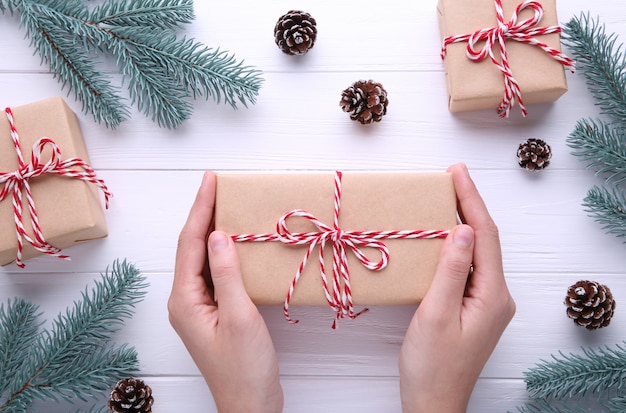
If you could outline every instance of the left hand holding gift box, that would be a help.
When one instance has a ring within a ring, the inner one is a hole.
[[[104,183],[90,166],[87,152],[76,116],[60,97],[56,97],[14,108],[7,108],[0,118],[0,265],[5,265],[14,261],[23,268],[22,261],[40,254],[47,254],[63,258],[70,258],[61,253],[61,249],[89,240],[105,237],[108,234],[98,190],[103,192],[107,204],[112,195]]]
[[[271,338],[262,317],[246,293],[243,285],[237,252],[231,238],[223,232],[214,231],[215,174],[206,172],[186,223],[180,234],[176,259],[175,276],[168,304],[170,322],[184,343],[210,388],[219,412],[239,413],[260,412],[275,413],[283,410],[283,394],[279,379],[278,362]]]
[[[400,358],[401,391],[404,413],[429,412],[456,412],[464,410],[478,375],[515,311],[515,305],[509,293],[504,279],[497,231],[465,167],[458,165],[450,168],[457,191],[462,217],[471,227],[465,225],[454,228],[442,248],[433,283],[409,327]],[[225,233],[213,230],[213,217],[215,202],[215,176],[207,172],[179,239],[175,277],[168,305],[170,321],[185,344],[210,387],[219,411],[240,412],[278,412],[282,410],[283,398],[275,352],[264,321],[245,292],[238,255],[233,242]],[[475,269],[468,282],[468,275],[472,262]]]

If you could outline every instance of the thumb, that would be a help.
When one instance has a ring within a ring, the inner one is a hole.
[[[469,225],[458,225],[453,229],[451,233],[447,238],[441,251],[435,275],[433,279],[432,284],[424,300],[430,302],[427,306],[442,306],[449,310],[452,304],[452,308],[460,308],[460,304],[463,298],[469,273],[473,258],[474,240],[474,231]]]
[[[220,309],[225,311],[225,314],[236,314],[241,310],[241,306],[251,303],[243,285],[238,254],[233,241],[226,233],[219,231],[213,231],[210,235],[208,241],[208,254],[211,277],[214,288],[215,299]]]

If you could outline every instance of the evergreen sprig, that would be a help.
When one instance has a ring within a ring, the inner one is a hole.
[[[622,346],[616,344],[615,348],[606,347],[595,350],[585,347],[582,354],[572,354],[566,355],[559,351],[559,357],[552,355],[552,360],[539,363],[524,374],[528,392],[534,397],[562,399],[575,398],[581,398],[589,394],[596,394],[600,396],[611,390],[622,390],[626,377],[626,352]]]
[[[586,411],[581,408],[568,406],[565,402],[561,403],[558,403],[558,406],[545,400],[541,399],[538,399],[533,401],[527,402],[522,406],[516,407],[516,412],[523,413],[585,413]]]
[[[622,187],[626,180],[626,60],[622,45],[617,43],[617,35],[607,34],[604,25],[600,24],[599,19],[593,19],[586,13],[579,17],[573,17],[563,28],[563,40],[575,57],[578,71],[585,76],[587,85],[603,115],[609,119],[584,119],[579,121],[567,140],[575,156],[586,162],[589,168],[606,177],[606,182],[611,188],[593,187],[588,193],[583,204],[593,217],[602,224],[606,231],[619,237],[626,237],[626,199]]]
[[[604,25],[599,23],[599,18],[593,19],[587,13],[577,17],[575,16],[563,26],[563,41],[569,48],[576,59],[576,69],[582,72],[586,79],[587,86],[604,114],[608,115],[616,121],[626,123],[626,64],[621,44],[616,44],[618,39],[615,33],[607,34]]]
[[[595,395],[598,406],[606,408],[611,412],[623,412],[626,405],[626,400],[622,395],[626,381],[626,354],[625,343],[611,347],[606,346],[597,350],[589,348],[582,348],[582,354],[571,353],[567,355],[561,352],[556,356],[551,354],[551,360],[543,360],[524,373],[527,390],[535,400],[528,402],[523,406],[517,407],[517,411],[523,413],[569,413],[580,412],[585,410],[575,410],[576,402],[589,395]]]
[[[609,188],[594,186],[590,190],[584,200],[583,204],[591,214],[603,227],[607,232],[621,238],[626,237],[626,195],[615,187]]]
[[[236,60],[233,54],[208,47],[194,39],[178,36],[177,30],[194,19],[192,0],[109,0],[91,9],[81,0],[4,0],[0,5],[0,13],[20,16],[20,21],[35,50],[50,67],[55,77],[81,101],[85,112],[91,112],[95,120],[113,128],[130,117],[130,111],[120,95],[118,86],[113,85],[106,73],[97,68],[97,58],[104,53],[111,53],[123,78],[122,84],[128,83],[130,101],[162,127],[175,128],[192,115],[192,100],[201,97],[220,103],[222,99],[234,109],[240,104],[245,107],[255,101],[262,83],[261,72]]]
[[[597,174],[606,175],[606,182],[618,185],[626,180],[626,134],[623,127],[613,124],[608,124],[599,120],[583,119],[578,122],[574,130],[569,136],[567,140],[570,147],[574,149],[573,154],[582,160],[587,162],[587,167],[591,169],[595,169]]]
[[[610,409],[611,412],[625,412],[626,410],[626,397],[614,397],[614,398],[608,401],[607,405]]]
[[[51,328],[39,332],[38,307],[21,299],[15,299],[0,307],[0,354],[3,358],[0,369],[0,412],[26,412],[34,399],[74,402],[77,398],[84,401],[100,396],[122,377],[127,377],[138,370],[138,359],[135,349],[126,345],[114,345],[111,337],[132,314],[134,305],[144,297],[146,285],[145,279],[135,267],[125,261],[115,261],[90,291],[86,288],[81,294],[81,298],[54,319]]]
[[[38,312],[38,307],[17,297],[15,300],[9,300],[5,308],[4,304],[0,304],[0,395],[2,395],[8,390],[9,384],[8,378],[13,372],[17,370],[27,356],[38,335],[38,328],[40,324],[37,320],[40,315]]]

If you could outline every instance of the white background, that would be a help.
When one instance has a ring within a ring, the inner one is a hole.
[[[128,258],[148,276],[150,291],[117,339],[137,347],[141,361],[141,376],[153,387],[157,412],[215,411],[208,389],[167,319],[166,303],[172,280],[176,242],[204,170],[420,170],[441,170],[458,161],[466,162],[501,231],[506,276],[519,310],[483,372],[470,403],[469,412],[505,412],[527,399],[522,373],[557,350],[578,352],[581,346],[614,345],[626,338],[626,253],[622,241],[605,233],[584,211],[581,202],[591,185],[603,182],[572,155],[565,141],[578,119],[598,114],[581,74],[567,74],[570,91],[555,103],[530,106],[527,119],[515,109],[510,119],[502,120],[491,110],[451,115],[447,109],[435,1],[348,1],[312,0],[259,2],[237,0],[225,2],[195,2],[197,18],[185,32],[210,46],[219,46],[264,71],[265,81],[256,105],[236,111],[227,106],[197,101],[194,116],[176,131],[161,129],[139,113],[115,131],[94,123],[71,95],[66,100],[79,116],[93,166],[116,195],[106,214],[110,237],[66,250],[73,257],[70,263],[45,257],[28,261],[25,271],[12,265],[0,269],[0,301],[17,295],[40,305],[49,320],[80,296],[79,292],[116,258]],[[261,308],[276,345],[286,396],[285,412],[399,412],[397,357],[406,327],[415,309],[410,307],[378,308],[332,332],[328,308],[295,309],[302,321],[296,326],[285,323],[280,308]],[[0,15],[0,104],[16,106],[64,93],[24,38],[16,16]],[[611,287],[618,303],[615,318],[608,328],[591,333],[574,325],[566,316],[562,302],[568,286],[581,279],[594,279]],[[381,123],[366,128],[352,121],[338,106],[341,91],[358,79],[381,81],[389,93],[389,111]],[[273,28],[278,16],[293,8],[307,10],[317,19],[319,34],[315,47],[304,57],[285,56],[273,43]],[[558,3],[559,21],[563,23],[587,10],[626,42],[626,2],[569,0]],[[531,174],[516,166],[517,144],[530,136],[545,139],[555,152],[549,169]]]

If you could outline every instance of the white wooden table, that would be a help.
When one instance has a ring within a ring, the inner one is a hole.
[[[25,271],[12,266],[0,268],[0,301],[17,295],[40,305],[49,321],[79,296],[80,291],[117,257],[133,261],[149,278],[149,294],[116,339],[137,347],[141,362],[141,376],[153,387],[157,412],[216,411],[207,387],[167,319],[166,303],[171,284],[177,238],[204,171],[308,170],[442,170],[459,160],[467,163],[500,229],[507,279],[519,310],[483,372],[470,403],[469,412],[506,412],[527,399],[522,373],[557,350],[578,351],[581,346],[612,345],[626,339],[626,255],[623,241],[608,235],[582,209],[581,202],[590,186],[602,181],[573,156],[565,141],[578,119],[598,114],[581,74],[567,74],[570,91],[554,104],[530,106],[527,119],[515,109],[510,119],[499,119],[492,110],[451,115],[447,110],[435,1],[336,2],[328,0],[274,1],[265,3],[242,1],[196,3],[197,19],[186,32],[207,44],[232,51],[239,58],[263,70],[265,80],[257,105],[237,111],[208,102],[196,102],[194,116],[176,131],[163,130],[138,113],[114,132],[94,123],[71,96],[66,100],[79,115],[92,163],[116,195],[107,216],[110,237],[69,249],[71,263],[45,257],[28,261]],[[374,308],[369,314],[331,331],[328,308],[297,309],[303,322],[296,326],[285,323],[280,308],[261,308],[277,348],[286,400],[285,412],[400,412],[397,357],[406,327],[415,307]],[[65,93],[29,47],[15,17],[0,16],[0,104],[19,105]],[[591,333],[574,325],[566,316],[562,301],[568,286],[581,279],[593,279],[609,285],[619,303],[611,327]],[[362,128],[338,108],[341,91],[355,80],[371,78],[382,83],[389,92],[389,112],[380,124]],[[288,57],[273,42],[273,26],[280,15],[292,8],[307,10],[317,19],[319,34],[315,47],[305,57]],[[626,2],[569,0],[557,4],[561,23],[588,10],[626,41]],[[516,151],[519,142],[530,137],[544,138],[555,152],[550,167],[539,174],[528,173],[517,166]],[[74,411],[65,406],[46,409],[51,412]]]

